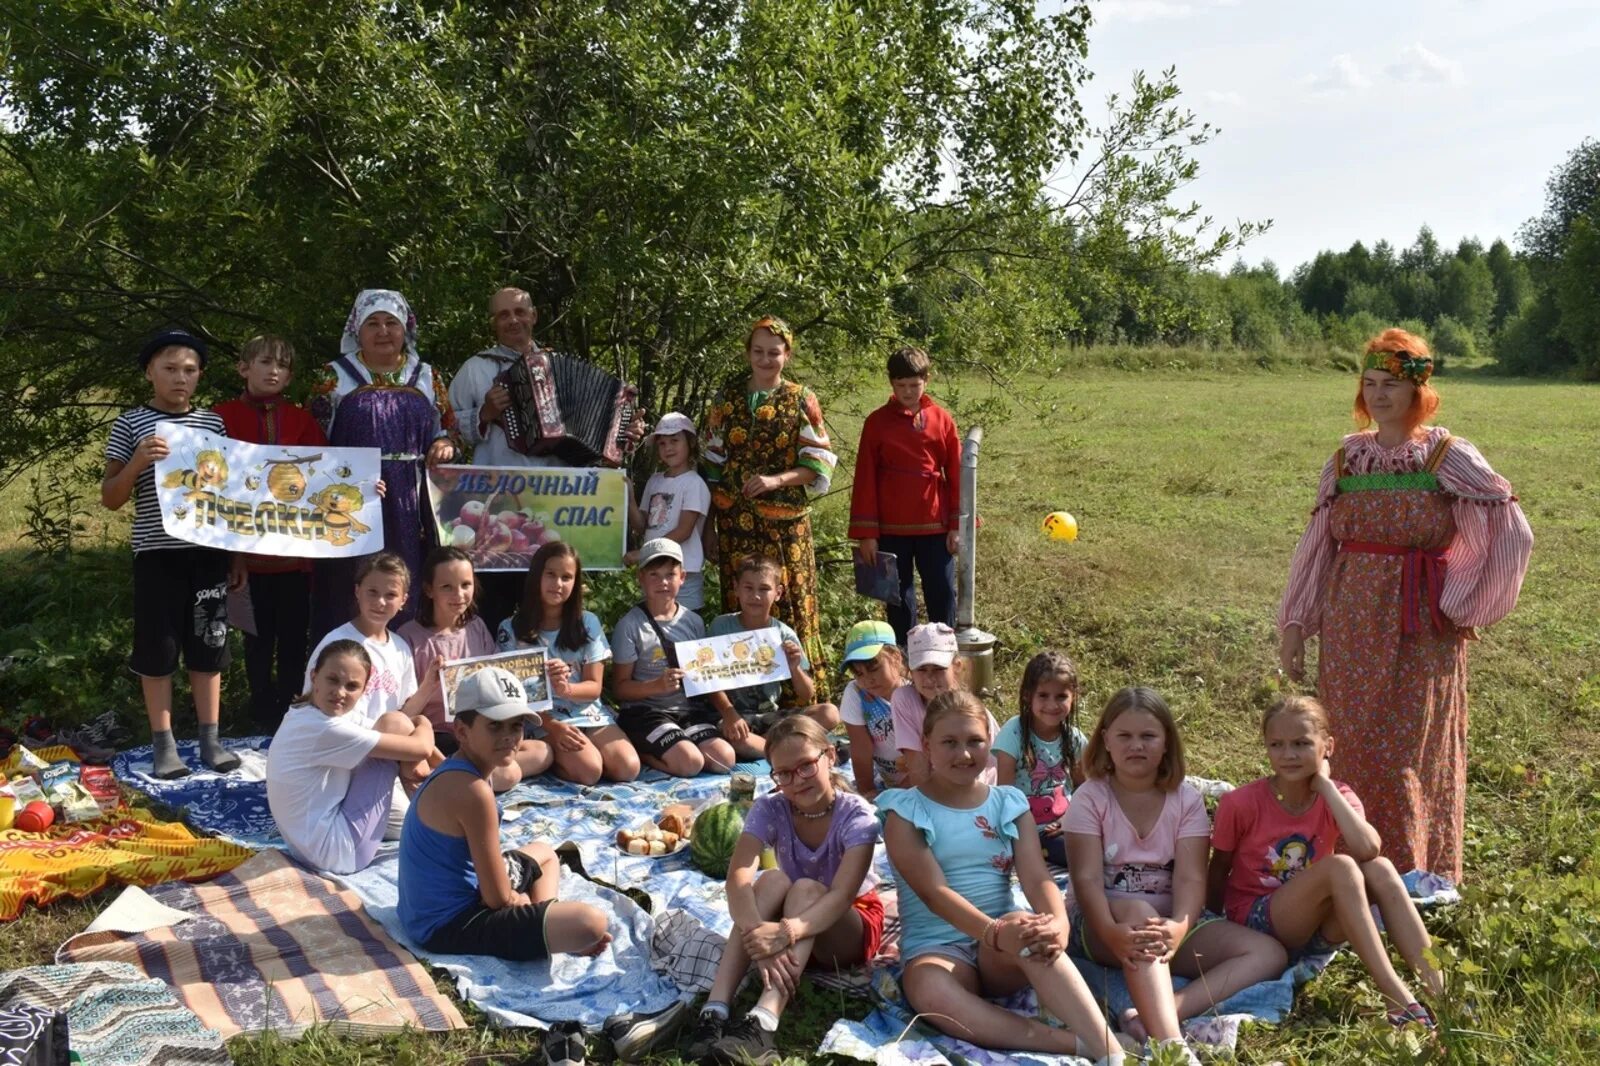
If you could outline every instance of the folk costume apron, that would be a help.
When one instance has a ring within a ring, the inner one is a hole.
[[[1367,818],[1382,837],[1383,852],[1401,871],[1426,870],[1460,881],[1467,759],[1467,630],[1456,627],[1438,607],[1446,565],[1445,552],[1457,533],[1450,496],[1442,492],[1435,472],[1453,441],[1448,435],[1435,443],[1419,471],[1348,475],[1342,449],[1337,453],[1338,489],[1330,504],[1330,528],[1339,548],[1328,590],[1322,625],[1318,694],[1330,713],[1336,744],[1331,760],[1333,776],[1349,784],[1364,802]]]
[[[411,571],[411,586],[406,604],[389,626],[396,630],[413,617],[420,601],[422,564],[427,552],[436,544],[436,534],[423,495],[425,458],[437,431],[439,413],[434,403],[417,385],[425,364],[416,359],[407,378],[366,370],[372,381],[359,385],[337,403],[328,442],[335,447],[377,447],[382,453],[381,474],[387,489],[381,505],[385,550],[399,555]],[[363,557],[318,560],[315,570],[317,611],[312,627],[317,639],[353,617],[355,573]],[[344,355],[332,363],[354,381],[364,378],[354,356]]]

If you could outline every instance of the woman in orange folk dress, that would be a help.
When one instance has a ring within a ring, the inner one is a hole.
[[[1296,550],[1278,619],[1282,668],[1301,680],[1305,639],[1321,636],[1318,694],[1330,713],[1338,743],[1332,757],[1334,773],[1364,798],[1370,822],[1382,836],[1383,852],[1402,872],[1420,869],[1461,882],[1467,752],[1467,641],[1509,613],[1516,601],[1531,553],[1532,533],[1508,482],[1494,472],[1473,445],[1428,422],[1440,401],[1428,381],[1434,365],[1424,340],[1400,329],[1389,329],[1368,343],[1354,411],[1359,425],[1377,427],[1349,435],[1323,469],[1315,510]]]

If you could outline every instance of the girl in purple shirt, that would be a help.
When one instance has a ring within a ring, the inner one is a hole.
[[[875,957],[882,937],[884,912],[870,865],[880,832],[874,809],[833,772],[835,752],[823,727],[802,714],[780,720],[765,737],[776,791],[756,801],[749,811],[730,863],[726,888],[734,927],[684,1058],[693,1062],[777,1062],[774,1036],[779,1019],[808,964],[827,970],[857,966]],[[728,1022],[728,1008],[752,961],[760,974],[763,990],[754,1008],[743,1018]],[[777,869],[758,872],[762,851],[770,846],[777,857]]]

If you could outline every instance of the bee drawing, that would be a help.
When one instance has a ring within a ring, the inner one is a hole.
[[[224,487],[228,479],[228,467],[226,459],[220,451],[207,448],[196,455],[194,468],[174,471],[167,474],[162,481],[162,488],[176,488],[181,486],[186,489],[186,498],[192,500],[206,492],[216,492]]]
[[[346,483],[338,483],[329,486],[309,498],[308,502],[324,512],[325,537],[331,545],[347,545],[353,542],[353,536],[370,532],[370,528],[354,516],[365,503],[363,494],[357,486]]]

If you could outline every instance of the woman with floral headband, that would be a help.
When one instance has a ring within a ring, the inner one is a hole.
[[[818,613],[816,569],[808,500],[827,492],[835,462],[819,402],[810,389],[782,378],[783,371],[793,354],[794,334],[785,321],[768,315],[752,324],[745,347],[750,370],[734,375],[715,396],[705,416],[701,435],[704,475],[711,488],[721,588],[725,611],[738,611],[734,569],[742,557],[753,553],[777,559],[783,567],[783,591],[772,613],[792,625],[813,667],[818,699],[826,699],[827,674]]]
[[[384,548],[404,558],[412,577],[412,589],[394,627],[410,619],[419,600],[423,558],[434,542],[423,499],[422,466],[449,462],[463,454],[455,430],[455,416],[448,402],[446,377],[419,357],[416,319],[403,295],[393,290],[369,289],[358,294],[343,330],[340,358],[323,366],[313,380],[311,410],[333,446],[378,447],[382,454]],[[355,573],[359,557],[319,560],[314,566],[312,642],[351,618]]]
[[[1348,435],[1323,470],[1315,508],[1294,556],[1279,616],[1281,666],[1296,681],[1303,676],[1304,641],[1321,636],[1318,690],[1339,734],[1332,770],[1366,800],[1369,820],[1382,837],[1382,852],[1402,871],[1426,870],[1460,881],[1466,771],[1467,697],[1466,643],[1477,628],[1496,623],[1514,607],[1531,552],[1532,533],[1508,482],[1494,472],[1474,447],[1441,427],[1424,425],[1438,409],[1439,396],[1428,382],[1434,366],[1425,341],[1403,330],[1390,329],[1368,342],[1354,412],[1359,426],[1377,428]]]

